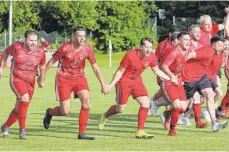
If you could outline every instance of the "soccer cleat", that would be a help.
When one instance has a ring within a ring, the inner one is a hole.
[[[44,116],[43,122],[44,128],[47,129],[50,127],[50,123],[52,118],[52,115],[49,114],[49,112],[51,109],[52,108],[48,108],[46,111],[45,118]]]
[[[208,127],[208,123],[206,122],[199,122],[197,123],[196,124],[196,128],[207,128]]]
[[[92,137],[85,134],[79,134],[78,137],[78,139],[87,140],[95,140],[95,137]]]
[[[222,123],[221,121],[222,127],[222,129],[227,127],[228,123],[227,121],[223,121]]]
[[[227,121],[222,122],[216,121],[212,126],[213,133],[214,132],[219,131],[219,130],[227,127],[228,123]]]
[[[146,133],[144,130],[137,130],[135,135],[136,139],[152,139],[154,136]]]
[[[186,118],[183,112],[182,115],[181,113],[178,121],[179,123],[177,124],[182,124],[186,126],[191,125],[190,121],[189,123],[189,119],[187,116]]]
[[[151,97],[150,101],[151,99],[150,104],[150,112],[153,117],[156,117],[157,115],[158,106],[157,106],[153,100],[153,97]]]
[[[208,111],[207,108],[203,108],[205,109],[202,109],[202,116],[207,122],[211,122],[211,119]]]
[[[26,137],[26,133],[25,129],[20,129],[19,132],[19,138],[22,139],[26,139],[27,135]]]
[[[178,136],[178,135],[175,130],[176,129],[170,129],[168,135],[169,136]]]
[[[108,120],[108,117],[107,119],[104,112],[101,117],[99,122],[98,127],[100,130],[104,129],[105,124]]]
[[[8,137],[9,135],[8,128],[5,128],[3,124],[1,127],[2,134],[3,132],[3,137]]]

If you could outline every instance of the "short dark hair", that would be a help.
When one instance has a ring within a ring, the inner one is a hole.
[[[178,28],[174,25],[172,25],[169,30],[170,33],[176,32],[180,32],[179,28]]]
[[[179,33],[177,37],[178,40],[181,36],[185,35],[189,35],[190,34],[186,31],[183,31]]]
[[[85,31],[86,33],[86,28],[81,26],[78,26],[73,29],[73,33],[77,32],[78,31]]]
[[[39,37],[39,35],[37,31],[32,29],[30,29],[26,31],[24,35],[25,39],[26,38],[30,35],[32,34],[37,35],[38,39]]]
[[[152,39],[148,37],[143,37],[145,38],[142,38],[140,42],[140,46],[144,45],[144,41],[148,41],[153,44],[153,40]]]
[[[224,42],[226,40],[219,36],[215,36],[213,37],[212,37],[210,41],[212,45],[213,44],[217,42],[220,41]]]

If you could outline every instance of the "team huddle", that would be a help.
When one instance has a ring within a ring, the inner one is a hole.
[[[177,136],[176,130],[176,126],[181,115],[187,118],[192,107],[194,113],[196,124],[196,128],[204,128],[208,127],[208,123],[201,120],[201,104],[202,100],[206,100],[208,110],[211,120],[213,133],[227,127],[228,121],[220,121],[220,118],[228,113],[229,97],[228,91],[219,107],[217,107],[218,98],[222,96],[222,92],[218,74],[222,65],[225,67],[225,74],[229,80],[229,68],[228,53],[229,25],[229,8],[224,8],[227,15],[223,24],[213,25],[210,16],[205,15],[200,18],[200,25],[192,25],[187,32],[181,32],[176,27],[172,27],[168,37],[158,45],[155,55],[152,48],[153,44],[152,39],[147,37],[141,39],[139,48],[134,49],[127,52],[121,61],[119,67],[116,71],[110,84],[105,83],[96,61],[92,47],[85,43],[86,29],[82,27],[76,27],[73,31],[74,36],[73,40],[65,43],[55,52],[50,60],[46,63],[46,58],[45,53],[51,45],[42,39],[43,45],[39,46],[37,43],[39,37],[37,31],[33,30],[26,31],[24,36],[25,38],[24,42],[16,42],[6,48],[0,60],[0,80],[2,77],[4,64],[10,54],[13,57],[10,72],[10,85],[17,98],[16,103],[5,123],[0,127],[4,137],[9,137],[9,129],[18,119],[19,125],[19,139],[26,139],[26,122],[27,110],[32,99],[36,80],[39,87],[43,88],[45,76],[55,62],[59,61],[57,71],[55,82],[56,99],[61,104],[53,108],[47,108],[43,121],[44,128],[48,130],[53,116],[64,116],[68,114],[70,110],[70,103],[71,93],[74,92],[74,98],[79,98],[81,105],[79,117],[79,128],[78,139],[89,140],[95,140],[95,137],[90,136],[85,133],[89,117],[90,103],[90,95],[89,88],[84,71],[86,58],[88,59],[96,76],[100,82],[102,94],[108,94],[114,86],[116,90],[116,104],[111,106],[106,112],[102,114],[98,125],[99,129],[103,129],[109,117],[123,112],[127,104],[128,99],[130,95],[139,103],[138,121],[137,130],[135,136],[138,139],[150,139],[154,137],[144,131],[144,126],[148,115],[156,116],[157,110],[160,106],[165,106],[167,110],[163,112],[163,124],[165,128],[169,130],[168,136]],[[160,87],[159,91],[150,99],[141,75],[148,66],[157,76],[157,82]],[[223,35],[219,32],[222,28],[225,31]]]

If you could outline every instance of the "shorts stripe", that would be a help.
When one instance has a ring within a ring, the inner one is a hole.
[[[56,76],[55,84],[56,98],[57,101],[60,101],[59,92],[58,87],[58,83],[57,78]]]
[[[16,94],[17,98],[21,98],[21,96],[14,84],[13,82],[14,78],[13,74],[11,72],[10,81],[10,85],[14,93]]]
[[[119,103],[120,103],[120,95],[121,89],[120,91],[120,86],[116,85],[116,102]]]

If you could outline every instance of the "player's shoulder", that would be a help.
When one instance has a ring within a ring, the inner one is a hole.
[[[84,43],[83,48],[84,50],[89,51],[93,51],[93,49],[88,43]]]
[[[15,48],[24,48],[24,42],[20,41],[17,41],[12,44]]]

